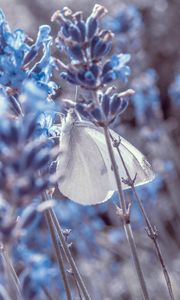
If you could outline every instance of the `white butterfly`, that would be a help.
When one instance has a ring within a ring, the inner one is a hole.
[[[96,126],[89,122],[78,120],[72,112],[69,112],[62,126],[60,141],[60,152],[57,167],[58,176],[60,177],[58,184],[60,192],[70,199],[76,202],[84,205],[101,203],[109,199],[117,188],[104,135],[102,128]],[[139,185],[151,181],[154,177],[151,167],[141,152],[128,142],[124,138],[120,137],[121,141],[120,146],[120,150],[131,177],[132,179],[137,174],[135,185]],[[113,149],[116,161],[120,174],[120,178],[127,178],[127,176],[122,162],[116,149]],[[111,130],[111,135],[118,140],[119,135]],[[122,182],[122,188],[127,190],[128,186]]]

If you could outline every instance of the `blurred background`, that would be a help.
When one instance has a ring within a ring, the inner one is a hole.
[[[120,88],[132,88],[137,92],[130,100],[129,106],[115,129],[145,154],[151,163],[156,176],[153,182],[137,189],[152,222],[158,228],[160,245],[172,282],[176,298],[180,300],[180,290],[178,286],[180,275],[180,202],[179,195],[180,161],[179,156],[180,140],[179,136],[180,108],[180,53],[179,49],[180,9],[180,0],[140,0],[122,1],[98,1],[110,11],[102,20],[102,26],[115,32],[114,52],[130,53],[132,73],[128,83]],[[115,204],[117,200],[115,195],[110,202],[92,207],[83,207],[68,200],[63,200],[56,205],[56,211],[63,228],[71,228],[72,232],[68,238],[72,245],[72,251],[93,299],[107,299],[140,300],[139,289],[124,232],[116,213]],[[16,267],[24,286],[26,299],[47,299],[47,295],[38,287],[45,286],[52,291],[54,299],[63,299],[63,291],[57,279],[58,274],[50,244],[50,238],[42,217],[37,216],[27,229],[27,233],[14,251]],[[39,26],[43,24],[51,24],[52,32],[56,36],[58,29],[57,25],[51,23],[50,19],[55,10],[68,6],[74,11],[82,10],[87,17],[96,2],[91,0],[66,1],[48,0],[0,0],[0,4],[12,29],[23,28],[31,38],[35,37]],[[149,291],[152,299],[169,299],[168,293],[160,264],[157,259],[153,244],[146,234],[144,220],[135,202],[132,211],[132,224],[135,231],[135,237]],[[73,97],[74,90],[70,91],[68,86],[58,78],[61,88],[55,100],[60,101],[61,97]],[[127,199],[132,199],[132,193],[127,190]],[[79,299],[76,290],[74,299]],[[55,48],[54,55],[60,55]]]

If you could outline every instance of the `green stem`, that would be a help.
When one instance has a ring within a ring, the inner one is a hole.
[[[119,199],[122,211],[122,218],[124,227],[130,247],[135,267],[139,281],[143,295],[143,296],[145,300],[149,300],[150,299],[148,293],[144,277],[139,260],[139,258],[137,252],[136,244],[135,243],[131,226],[130,221],[130,213],[129,215],[126,207],[126,203],[122,187],[121,180],[118,168],[116,163],[112,145],[111,143],[109,131],[107,127],[104,127],[104,132],[107,145],[109,154],[111,161],[114,173],[118,191],[119,195]]]
[[[158,240],[158,235],[156,230],[152,224],[142,203],[141,199],[140,199],[135,187],[134,182],[131,177],[129,172],[127,168],[119,147],[118,145],[116,148],[117,150],[123,165],[128,179],[129,184],[134,194],[140,208],[145,219],[148,230],[148,235],[153,242],[155,246],[157,253],[158,258],[160,262],[164,275],[170,298],[171,300],[175,300],[175,298],[173,292],[171,281],[163,258],[159,244],[157,238]]]
[[[50,214],[52,218],[54,224],[56,228],[60,241],[65,252],[69,263],[79,286],[81,289],[84,296],[85,300],[91,300],[90,296],[86,288],[81,276],[73,258],[70,250],[66,242],[63,234],[62,231],[61,227],[55,214],[52,209],[49,209]]]
[[[62,277],[65,289],[67,298],[67,300],[72,300],[70,289],[67,277],[61,252],[60,253],[60,248],[56,237],[56,233],[50,211],[46,209],[45,214],[49,228],[52,240],[52,241],[56,255],[58,264],[59,265],[59,269]]]

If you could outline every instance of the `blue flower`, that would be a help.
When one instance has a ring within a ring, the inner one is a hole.
[[[56,112],[52,112],[51,111],[47,112],[41,112],[38,117],[37,121],[37,125],[38,135],[44,135],[47,137],[51,137],[55,138],[60,136],[60,127],[57,125],[55,125],[55,120],[57,115]],[[53,138],[52,141],[53,143]]]
[[[35,80],[26,80],[23,85],[22,92],[19,96],[19,100],[23,108],[24,113],[27,114],[32,112],[36,114],[38,114],[42,112],[50,112],[54,110],[55,106],[54,102],[50,99],[48,97],[48,90],[39,85]]]
[[[174,105],[178,105],[179,107],[180,103],[180,74],[177,74],[174,80],[171,84],[169,88],[169,94],[171,98]]]
[[[134,89],[137,92],[133,95],[132,99],[135,110],[135,114],[137,123],[142,125],[154,118],[157,118],[160,112],[160,98],[159,91],[156,84],[157,77],[156,73],[153,69],[149,69],[142,73],[132,81],[132,85]]]
[[[44,41],[43,46],[44,53],[43,55],[39,62],[36,63],[29,72],[29,77],[37,81],[38,85],[48,92],[48,94],[54,94],[56,89],[58,88],[58,86],[55,82],[51,81],[52,74],[54,66],[55,66],[54,60],[55,59],[51,57],[51,47],[52,43],[51,40],[46,43]]]
[[[140,52],[142,49],[141,36],[143,25],[142,17],[138,7],[134,5],[124,4],[118,8],[118,12],[113,16],[112,17],[108,16],[104,18],[103,24],[105,28],[111,29],[114,34],[115,32],[116,38],[116,45],[115,45],[118,52],[129,53],[133,53],[133,57],[135,53]],[[137,57],[136,59],[136,65],[137,63]]]
[[[37,83],[40,86],[50,94],[54,93],[57,86],[51,79],[54,66],[54,60],[51,55],[52,38],[50,35],[51,28],[47,25],[40,26],[35,43],[30,46],[28,42],[27,36],[23,30],[18,29],[13,32],[12,33],[5,19],[4,15],[1,10],[0,17],[0,44],[2,45],[0,49],[0,84],[1,84],[11,89],[11,95],[16,97],[15,94],[18,94],[22,89],[23,84],[25,80],[30,79],[34,79]],[[40,60],[35,61],[35,57],[40,56]],[[41,50],[43,53],[41,56],[40,53]],[[12,93],[14,90],[14,96]]]
[[[130,60],[131,57],[130,54],[121,54],[117,55],[113,55],[111,59],[111,62],[112,68],[116,75],[116,78],[126,82],[127,80],[127,78],[130,74],[130,68],[126,65]]]
[[[9,107],[6,95],[3,89],[3,88],[0,87],[0,116],[3,116],[8,109],[8,105]]]
[[[157,199],[158,201],[158,196],[159,192],[161,189],[163,185],[163,180],[161,176],[156,176],[156,178],[152,181],[154,182],[149,182],[148,184],[141,186],[137,187],[137,190],[140,197],[144,203],[148,202],[145,200],[149,199],[156,204]]]
[[[2,196],[1,194],[0,201],[0,238],[1,242],[6,243],[11,243],[13,239],[13,236],[17,222],[17,217],[12,214],[12,208],[10,204],[2,198]]]
[[[22,287],[24,297],[27,299],[33,298],[35,295],[39,299],[44,299],[43,287],[48,287],[53,285],[56,286],[53,282],[57,282],[58,273],[58,269],[55,263],[45,254],[38,252],[38,250],[30,249],[25,245],[20,245],[22,246],[18,246],[18,255],[21,262],[24,266],[24,270],[20,275],[20,280]],[[60,290],[62,287],[60,284]]]
[[[39,51],[45,43],[46,46],[48,42],[52,39],[50,35],[49,35],[51,30],[49,26],[47,25],[43,25],[39,27],[39,29],[35,43],[28,48],[30,48],[28,53],[25,55],[24,60],[24,65],[26,65],[30,63],[39,53]]]
[[[112,31],[118,35],[122,34],[126,34],[126,36],[129,32],[133,32],[139,30],[141,30],[140,29],[142,25],[142,18],[140,13],[138,9],[135,5],[122,5],[119,9],[118,13],[113,17],[109,17],[109,16],[105,18],[104,25],[109,28],[110,27]]]
[[[57,66],[60,70],[60,76],[71,84],[78,85],[86,89],[93,90],[97,90],[107,84],[117,79],[126,82],[131,70],[126,64],[130,59],[129,55],[122,54],[113,56],[109,62],[104,59],[110,53],[112,46],[112,41],[113,35],[111,31],[107,30],[102,30],[99,25],[99,20],[107,11],[102,5],[95,5],[91,14],[86,20],[83,20],[83,14],[80,12],[73,14],[71,10],[66,7],[62,10],[57,12],[53,15],[52,19],[57,21],[60,25],[60,29],[56,41],[58,49],[62,48],[60,45],[63,44],[63,48],[69,60],[69,65],[65,64],[59,60],[57,60]]]
[[[2,10],[0,8],[0,53],[1,55],[4,51],[5,45],[6,47],[5,34],[11,31],[10,30],[10,29],[8,24],[5,19],[5,16]]]
[[[128,54],[120,54],[118,55],[113,55],[109,61],[107,61],[103,68],[102,73],[102,82],[104,83],[108,83],[117,79],[119,79],[124,82],[127,82],[127,79],[130,74],[130,70],[129,66],[125,65],[130,61],[131,56]]]
[[[102,127],[107,126],[111,124],[124,112],[127,107],[128,103],[128,97],[134,93],[134,91],[132,90],[128,90],[122,93],[117,94],[119,93],[114,92],[115,89],[113,89],[109,88],[104,94],[103,92],[99,93],[96,103],[77,103],[76,106],[77,111],[84,117],[97,125]]]
[[[18,121],[3,119],[0,128],[0,189],[4,199],[8,199],[9,202],[15,203],[19,206],[23,205],[35,196],[39,195],[49,187],[53,186],[57,179],[55,173],[50,173],[50,166],[52,162],[56,160],[57,152],[53,143],[49,143],[49,140],[45,136],[42,138],[37,137],[36,127],[37,129],[36,119],[30,115],[29,117],[21,118]]]

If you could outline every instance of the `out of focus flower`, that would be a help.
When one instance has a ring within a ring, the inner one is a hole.
[[[45,112],[53,113],[53,112],[55,108],[55,104],[51,98],[48,94],[47,90],[37,84],[37,82],[33,80],[25,80],[23,84],[21,93],[14,95],[13,95],[11,90],[7,90],[5,87],[1,86],[0,89],[0,97],[2,100],[0,109],[2,114],[6,112],[9,116],[14,117],[21,116],[21,117],[32,113],[36,115],[40,114],[41,112]]]
[[[157,204],[158,197],[161,189],[162,189],[163,183],[163,178],[162,180],[161,176],[156,176],[155,180],[154,181],[149,183],[146,185],[137,187],[138,193],[142,201],[144,201],[144,204],[148,205],[147,204],[147,199],[151,201],[151,203]]]
[[[58,113],[49,111],[51,112],[41,112],[39,115],[37,122],[37,130],[39,135],[44,135],[47,137],[55,138],[60,136],[60,132],[61,132],[60,126],[55,124],[58,114]]]
[[[179,107],[180,103],[180,74],[177,74],[174,80],[170,86],[169,89],[169,94],[171,98],[173,103],[176,107],[177,104]]]
[[[140,13],[138,9],[135,5],[121,5],[118,9],[118,11],[115,17],[108,16],[106,19],[106,21],[114,33],[119,34],[126,34],[131,32],[136,31],[140,29],[142,25],[142,19]]]
[[[106,28],[111,29],[114,34],[115,32],[116,40],[115,46],[118,51],[131,53],[135,56],[136,64],[137,62],[137,58],[136,53],[142,51],[141,32],[142,34],[143,23],[141,14],[137,6],[128,4],[122,4],[120,7],[119,4],[115,10],[115,12],[116,12],[114,16],[109,16],[105,17],[103,24]]]
[[[36,138],[36,121],[30,117],[25,119],[21,119],[16,121],[8,120],[3,119],[0,128],[0,191],[4,198],[13,205],[18,204],[22,205],[22,204],[35,196],[37,196],[49,187],[55,184],[55,175],[51,174],[49,169],[50,165],[55,159],[58,151],[53,149],[53,144],[49,142],[47,138]]]
[[[27,299],[33,299],[31,298],[40,299],[44,299],[44,295],[43,290],[44,286],[46,288],[51,287],[50,292],[53,291],[52,287],[53,285],[57,292],[58,287],[60,291],[61,288],[62,290],[62,286],[57,287],[55,282],[59,283],[58,278],[59,274],[56,265],[47,255],[39,253],[37,251],[29,249],[24,245],[21,245],[18,250],[19,257],[24,264],[25,267],[23,271],[20,275],[20,280],[22,287],[23,292],[23,296]],[[61,295],[63,292],[61,290]]]
[[[125,82],[127,77],[130,74],[129,69],[126,65],[130,58],[130,56],[125,54],[115,55],[108,61],[104,62],[105,56],[107,56],[111,49],[113,35],[111,31],[99,29],[99,19],[108,11],[102,6],[96,4],[90,16],[84,21],[82,12],[78,12],[73,14],[71,10],[67,7],[57,12],[53,15],[52,20],[56,20],[60,25],[60,29],[56,41],[57,47],[64,51],[68,57],[69,63],[68,65],[58,60],[57,64],[61,71],[60,76],[72,84],[79,85],[84,88],[92,90],[96,90],[104,86],[104,85],[117,79]],[[60,47],[61,43],[64,47]]]
[[[11,298],[9,294],[8,293],[8,292],[3,285],[0,284],[0,299],[5,300],[11,300]]]
[[[5,244],[9,244],[7,243],[12,240],[13,233],[17,223],[17,216],[14,215],[13,212],[11,205],[1,197],[0,198],[0,245],[1,243]]]
[[[3,116],[5,112],[6,112],[8,108],[8,104],[7,100],[6,95],[4,92],[3,88],[0,87],[0,116]]]
[[[74,248],[77,249],[78,253],[83,256],[92,256],[92,253],[100,251],[95,238],[97,233],[101,231],[105,227],[105,223],[101,217],[101,213],[105,215],[109,207],[109,203],[105,203],[99,206],[91,206],[85,207],[77,204],[71,201],[67,201],[61,200],[55,208],[55,211],[58,217],[62,222],[64,228],[72,226],[72,229],[77,228],[77,230],[73,230],[73,235],[72,233],[71,239]],[[80,217],[83,223],[83,226],[78,222]],[[81,236],[81,239],[78,237]],[[78,239],[78,243],[76,242]]]
[[[37,85],[36,81],[32,80],[26,80],[23,85],[22,89],[22,93],[19,95],[18,100],[22,108],[24,114],[33,113],[38,114],[42,112],[51,112],[55,109],[55,105],[53,101],[48,96],[48,91],[41,86]]]
[[[160,104],[159,91],[156,85],[156,72],[152,69],[148,69],[147,71],[141,74],[132,81],[132,86],[136,92],[132,97],[132,99],[135,111],[136,123],[142,125],[152,121],[157,118],[158,118],[161,113]]]

